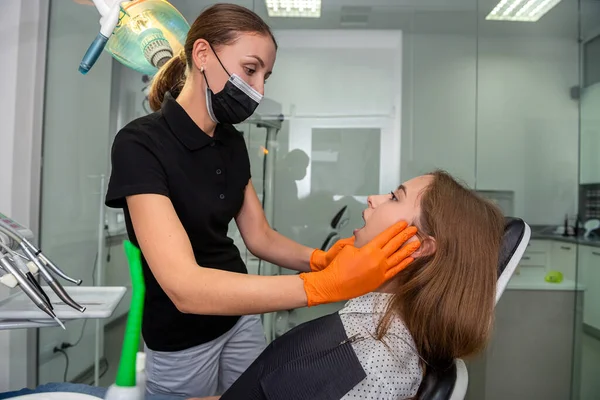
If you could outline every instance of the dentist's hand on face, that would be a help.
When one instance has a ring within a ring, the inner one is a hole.
[[[309,306],[352,299],[363,295],[375,290],[396,275],[414,260],[410,255],[420,247],[420,241],[415,241],[402,246],[417,233],[416,227],[410,226],[405,222],[399,222],[386,230],[360,249],[348,244],[343,245],[337,255],[325,269],[317,272],[299,274],[303,280]]]
[[[341,239],[336,242],[328,251],[324,251],[319,249],[315,249],[311,255],[310,262],[310,267],[312,272],[317,272],[322,270],[328,267],[333,261],[337,257],[344,247],[354,245],[355,238],[353,235],[352,237]]]

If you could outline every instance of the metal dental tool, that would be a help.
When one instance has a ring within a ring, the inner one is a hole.
[[[87,309],[73,300],[58,281],[52,276],[46,267],[46,261],[48,264],[49,268],[55,271],[60,271],[53,263],[49,262],[49,259],[43,255],[41,251],[34,246],[14,229],[1,220],[0,221],[0,232],[2,232],[18,245],[26,256],[37,266],[42,277],[64,303],[83,313]],[[69,278],[70,281],[77,282],[76,280]],[[67,274],[65,274],[61,271],[60,276]]]
[[[39,259],[47,266],[62,278],[68,281],[77,285],[77,286],[81,285],[82,281],[81,279],[76,279],[72,278],[67,275],[61,270],[49,259],[40,251],[37,254]],[[33,248],[33,247],[25,238],[25,241],[29,246]]]
[[[41,295],[45,298],[51,309],[53,309],[52,303],[49,298],[32,273],[27,266],[19,257],[15,257],[14,254],[19,254],[13,251],[13,255],[12,259],[14,264],[16,264],[26,277],[31,284],[36,288]]]
[[[62,278],[66,280],[79,286],[83,281],[75,279],[68,276],[47,257],[43,254],[41,250],[37,248],[22,235],[15,231],[12,232],[19,236],[20,242],[17,241],[20,246],[22,243],[30,249],[34,254],[42,263],[53,271]],[[0,225],[4,225],[5,228],[10,229],[6,224],[0,221]],[[22,258],[27,259],[26,256]],[[14,238],[11,239],[15,240]]]
[[[33,301],[35,305],[52,318],[64,329],[66,329],[63,323],[58,318],[54,312],[51,305],[38,291],[26,278],[22,271],[18,268],[12,265],[6,253],[0,253],[0,266],[7,272],[14,276],[23,292]]]

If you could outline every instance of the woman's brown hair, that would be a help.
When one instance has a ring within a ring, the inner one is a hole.
[[[153,80],[148,98],[151,109],[156,112],[160,108],[166,92],[170,92],[175,98],[179,94],[185,82],[186,76],[186,69],[192,65],[192,54],[194,43],[199,39],[203,39],[210,43],[213,48],[232,44],[241,33],[252,33],[264,35],[270,37],[277,47],[275,39],[268,25],[254,12],[244,7],[233,4],[221,3],[208,7],[199,15],[191,26],[186,39],[183,50],[180,54],[175,56],[159,69]]]
[[[444,368],[454,359],[474,355],[485,348],[491,332],[494,309],[498,259],[505,221],[500,210],[494,205],[460,184],[444,171],[432,172],[433,181],[421,194],[421,218],[416,222],[421,240],[429,236],[435,239],[435,251],[430,255],[418,258],[395,278],[393,299],[389,303],[387,311],[377,328],[377,339],[383,339],[393,317],[400,317],[410,332],[416,344],[416,350],[425,362],[425,367]]]

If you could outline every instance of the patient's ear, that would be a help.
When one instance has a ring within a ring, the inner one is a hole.
[[[436,240],[432,237],[428,236],[425,238],[418,238],[421,242],[420,246],[412,255],[412,257],[416,258],[428,256],[432,255],[436,250]]]

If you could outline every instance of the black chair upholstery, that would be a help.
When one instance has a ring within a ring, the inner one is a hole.
[[[468,375],[463,360],[455,360],[455,362],[447,368],[442,370],[427,369],[417,395],[418,400],[456,400],[463,399],[465,394],[468,381]],[[498,280],[496,292],[496,304],[504,291],[529,242],[531,232],[529,227],[522,219],[507,217],[505,221],[505,227],[503,239],[500,251],[498,266]],[[467,382],[456,383],[461,379]],[[459,385],[461,390],[456,390]],[[460,371],[464,368],[464,372]]]
[[[436,400],[448,400],[452,395],[457,377],[457,371],[456,364],[452,363],[445,371],[434,370],[426,371],[425,377],[420,386],[417,395],[417,399]]]

